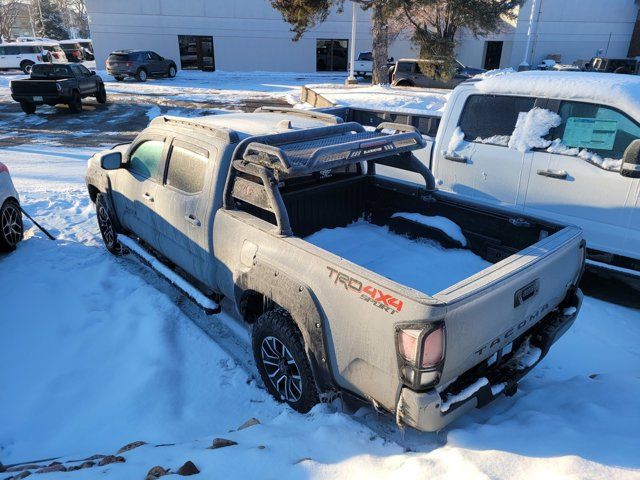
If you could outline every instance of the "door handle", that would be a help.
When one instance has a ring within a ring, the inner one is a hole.
[[[185,215],[185,220],[186,220],[193,225],[198,227],[202,224],[201,223],[193,214],[188,214],[190,215]]]
[[[566,180],[568,176],[567,172],[563,170],[550,170],[552,169],[542,170],[541,169],[537,170],[537,175],[545,176],[550,178]]]
[[[143,195],[144,199],[150,202],[152,202],[154,201],[154,197],[150,195],[151,194],[145,192]]]
[[[456,154],[445,154],[444,157],[447,160],[459,163],[469,163],[469,161],[468,157],[455,155]]]

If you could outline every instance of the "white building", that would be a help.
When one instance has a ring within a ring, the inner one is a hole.
[[[174,60],[183,68],[214,69],[232,71],[288,71],[307,72],[319,70],[346,70],[351,30],[351,6],[347,4],[344,14],[334,13],[322,24],[306,33],[300,41],[292,43],[290,27],[266,0],[86,0],[98,68],[102,67],[109,52],[119,49],[149,49]],[[549,55],[559,55],[563,63],[586,60],[599,54],[615,57],[627,57],[638,15],[638,6],[634,0],[536,0],[529,52],[529,63],[535,65]],[[462,33],[459,38],[458,55],[460,61],[470,66],[489,68],[517,67],[524,59],[533,0],[528,0],[520,10],[515,21],[505,24],[501,33],[485,38],[477,38]],[[358,17],[356,51],[371,50],[370,13],[360,11]],[[391,45],[389,54],[396,58],[417,56],[409,41],[401,39]]]

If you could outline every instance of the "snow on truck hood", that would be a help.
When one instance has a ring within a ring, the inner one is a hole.
[[[640,77],[634,75],[588,72],[529,71],[527,72],[507,73],[483,79],[474,84],[475,88],[482,93],[527,95],[537,97],[555,98],[569,100],[582,100],[591,103],[596,102],[619,106],[635,118],[640,120]]]

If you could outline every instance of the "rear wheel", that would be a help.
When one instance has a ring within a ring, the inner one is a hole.
[[[169,78],[173,78],[176,76],[177,70],[176,72],[176,67],[173,65],[171,65],[168,70],[168,76]]]
[[[96,101],[101,104],[105,104],[107,101],[107,96],[104,84],[100,84],[96,96]]]
[[[35,113],[37,107],[34,103],[26,101],[21,101],[20,104],[22,111],[27,114],[31,114]]]
[[[78,113],[82,112],[83,107],[82,106],[82,100],[80,95],[79,92],[75,91],[72,94],[72,98],[70,102],[68,104],[69,108],[72,113]]]
[[[145,69],[140,69],[135,76],[136,80],[137,80],[140,82],[145,82],[147,79],[147,73]]]
[[[396,86],[411,87],[414,85],[410,82],[406,80],[401,80],[396,83]]]
[[[18,202],[12,199],[7,199],[0,209],[0,251],[6,252],[15,250],[17,245],[23,239],[23,225],[21,211]]]
[[[26,60],[22,62],[21,61],[20,68],[26,75],[30,74],[32,67],[34,64],[34,62],[28,60]]]
[[[252,334],[252,345],[255,361],[262,379],[270,394],[279,400],[285,402],[298,412],[305,413],[319,402],[318,391],[304,347],[302,336],[291,316],[284,309],[276,309],[262,314],[253,325]]]
[[[99,229],[105,246],[110,253],[117,256],[123,253],[122,245],[120,243],[117,239],[117,233],[112,213],[107,200],[103,194],[97,194],[95,205]]]

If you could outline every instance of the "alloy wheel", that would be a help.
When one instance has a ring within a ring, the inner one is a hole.
[[[110,248],[115,244],[116,238],[115,230],[107,209],[101,204],[98,207],[98,220],[100,231],[102,235],[106,245]]]
[[[5,239],[9,246],[15,247],[21,239],[23,234],[23,228],[21,220],[21,213],[18,207],[12,204],[8,204],[4,209],[2,213],[2,232]]]
[[[302,395],[302,381],[299,368],[288,348],[278,338],[271,336],[266,336],[261,343],[261,359],[268,377],[272,384],[284,400],[288,402],[295,402],[299,401]]]

